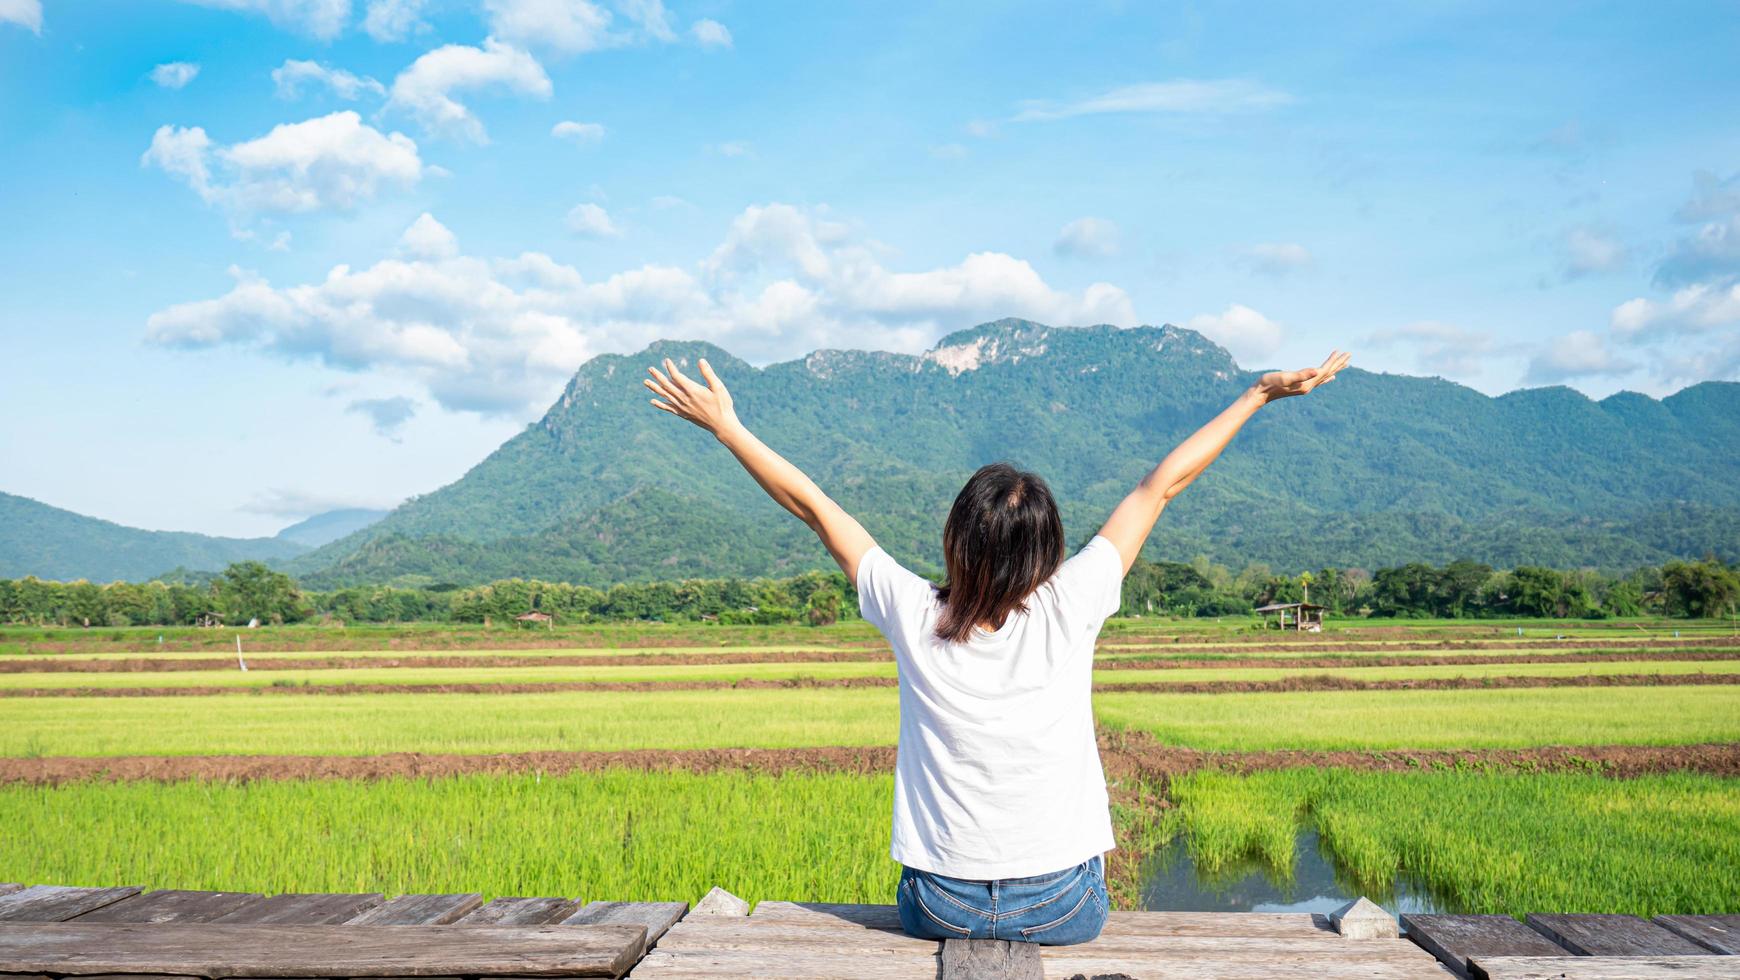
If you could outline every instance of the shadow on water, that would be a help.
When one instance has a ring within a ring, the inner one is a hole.
[[[1160,911],[1263,912],[1305,912],[1328,913],[1362,894],[1394,915],[1405,913],[1458,912],[1430,894],[1422,883],[1404,876],[1384,887],[1354,883],[1337,869],[1334,858],[1312,827],[1300,829],[1294,848],[1294,864],[1291,875],[1253,855],[1211,877],[1200,875],[1182,833],[1165,848],[1148,857],[1143,865],[1142,909]]]

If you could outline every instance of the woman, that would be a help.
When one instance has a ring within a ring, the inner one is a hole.
[[[891,854],[904,865],[897,898],[903,928],[917,937],[1002,939],[1056,945],[1085,942],[1097,936],[1109,912],[1102,857],[1114,844],[1090,701],[1093,646],[1102,623],[1119,608],[1121,583],[1165,505],[1207,468],[1260,406],[1329,383],[1350,357],[1336,351],[1318,368],[1265,374],[1230,406],[1172,451],[1115,509],[1096,537],[1066,562],[1064,535],[1056,504],[1043,479],[999,463],[975,472],[953,504],[944,528],[945,583],[939,588],[902,567],[803,473],[752,435],[735,416],[729,392],[705,360],[697,364],[705,385],[687,377],[670,359],[649,371],[654,406],[712,432],[775,501],[812,528],[857,589],[862,615],[883,633],[896,653],[900,715]]]

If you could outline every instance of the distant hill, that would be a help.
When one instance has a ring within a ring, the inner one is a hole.
[[[314,585],[383,581],[464,583],[526,575],[594,584],[695,575],[779,575],[830,564],[804,527],[785,516],[708,436],[649,408],[639,383],[646,365],[667,355],[687,365],[706,355],[728,380],[744,420],[857,515],[891,552],[922,569],[937,566],[942,518],[964,478],[984,462],[1007,458],[1044,474],[1060,497],[1071,542],[1082,542],[1144,472],[1255,377],[1199,333],[1170,326],[1058,328],[1008,319],[954,333],[923,355],[831,350],[758,369],[707,343],[660,342],[633,356],[598,356],[581,367],[549,412],[449,486],[406,502],[379,522],[289,563]],[[1259,561],[1290,571],[1330,564],[1367,567],[1467,557],[1506,567],[1521,563],[1619,568],[1711,551],[1733,559],[1740,550],[1740,383],[1704,383],[1660,401],[1627,392],[1597,402],[1563,386],[1519,391],[1494,398],[1450,381],[1350,370],[1317,396],[1283,402],[1261,413],[1211,470],[1169,507],[1146,551],[1150,558],[1184,560],[1199,554],[1236,567]]]
[[[308,551],[308,545],[273,538],[241,539],[209,536],[195,533],[141,530],[78,514],[20,496],[0,492],[0,578],[18,578],[31,575],[46,579],[95,581],[144,580],[173,569],[220,570],[232,562],[247,560],[284,560]]]
[[[390,511],[364,508],[349,508],[329,511],[311,516],[278,532],[274,539],[292,543],[308,548],[316,548],[361,530],[377,522],[387,515]]]

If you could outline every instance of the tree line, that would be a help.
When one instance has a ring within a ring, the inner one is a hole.
[[[302,623],[445,623],[511,625],[528,612],[542,612],[560,623],[656,621],[826,625],[857,616],[857,593],[839,572],[811,572],[785,578],[734,578],[626,583],[604,588],[514,578],[478,586],[359,586],[320,591],[303,589],[294,579],[259,562],[241,562],[216,575],[177,573],[144,583],[92,583],[0,578],[0,623],[75,626],[181,626],[214,621],[229,625]],[[1592,619],[1652,615],[1687,618],[1732,617],[1740,612],[1740,567],[1712,558],[1642,567],[1624,575],[1524,566],[1502,571],[1477,562],[1455,561],[1440,567],[1420,562],[1381,569],[1325,568],[1296,575],[1283,575],[1260,563],[1235,572],[1200,557],[1191,563],[1137,561],[1123,584],[1122,616],[1237,617],[1268,604],[1307,601],[1325,606],[1333,616],[1423,618],[1527,617]]]

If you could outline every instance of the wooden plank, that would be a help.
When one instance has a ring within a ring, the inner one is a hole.
[[[185,975],[201,977],[541,977],[545,976],[618,977],[634,963],[634,954],[644,941],[644,929],[624,925],[507,927],[432,926],[381,928],[300,925],[0,923],[0,973],[43,973],[69,976],[112,973]]]
[[[757,904],[749,917],[752,921],[773,920],[785,922],[815,922],[889,930],[901,929],[897,906],[887,905],[762,901]]]
[[[561,925],[623,924],[640,925],[646,929],[646,941],[648,949],[654,947],[670,928],[682,918],[689,908],[685,902],[615,902],[593,901],[561,921]]]
[[[504,897],[498,898],[458,919],[460,925],[541,925],[554,923],[571,915],[579,905],[577,901],[561,898]]]
[[[1101,933],[1101,938],[1124,935],[1143,936],[1264,937],[1275,938],[1294,937],[1310,939],[1321,938],[1341,939],[1326,915],[1311,913],[1232,913],[1121,911],[1115,910],[1109,913],[1108,920]]]
[[[1448,980],[1454,975],[1420,950],[1418,963],[1368,961],[1360,951],[1350,951],[1339,960],[1294,957],[1282,954],[1263,960],[1226,960],[1209,957],[1180,959],[1167,957],[1123,958],[1102,956],[1082,951],[1085,947],[1047,947],[1043,958],[1046,980],[1071,980],[1075,978],[1139,978],[1143,980],[1274,980],[1281,977],[1338,978],[1359,978],[1363,980],[1411,980],[1438,977]]]
[[[365,911],[344,923],[348,925],[440,925],[451,924],[477,908],[483,901],[480,893],[461,894],[412,894],[402,895]]]
[[[12,883],[0,882],[0,896],[11,894],[22,890],[24,886],[18,883]]]
[[[943,943],[941,955],[940,980],[1044,980],[1039,947],[1029,943],[1020,943],[1000,940],[949,939]]]
[[[1530,914],[1525,919],[1527,925],[1575,953],[1587,956],[1656,956],[1709,955],[1710,951],[1674,933],[1635,916],[1611,914],[1594,915]]]
[[[288,893],[258,899],[213,920],[217,923],[226,924],[330,925],[347,922],[363,912],[382,904],[383,898],[380,893],[357,894]]]
[[[706,951],[691,953],[673,953],[661,948],[647,955],[629,974],[631,980],[718,980],[722,978],[755,978],[759,980],[932,980],[938,976],[938,955],[921,953],[887,954],[871,958],[838,951],[816,951],[796,960],[782,951]]]
[[[1740,955],[1740,915],[1661,915],[1652,919],[1655,923],[1713,952],[1728,955]]]
[[[179,890],[160,890],[137,895],[78,916],[76,922],[210,922],[243,906],[259,900],[263,897],[256,893],[219,892]]]
[[[142,890],[136,887],[90,888],[46,885],[37,885],[0,897],[0,921],[57,922],[95,910],[138,894]]]
[[[754,923],[741,918],[701,917],[688,916],[671,928],[660,941],[660,948],[670,950],[740,950],[809,948],[848,950],[864,953],[898,952],[904,950],[917,950],[930,954],[938,952],[938,941],[913,937],[898,931],[853,928],[849,931],[831,927],[777,922]]]
[[[1400,920],[1408,938],[1443,962],[1459,975],[1467,976],[1470,957],[1511,956],[1547,957],[1575,955],[1547,937],[1507,915],[1403,914]]]
[[[1656,980],[1696,978],[1700,980],[1740,980],[1740,957],[1705,955],[1682,956],[1581,956],[1568,958],[1558,957],[1501,957],[1475,958],[1472,963],[1473,976],[1482,980]]]

